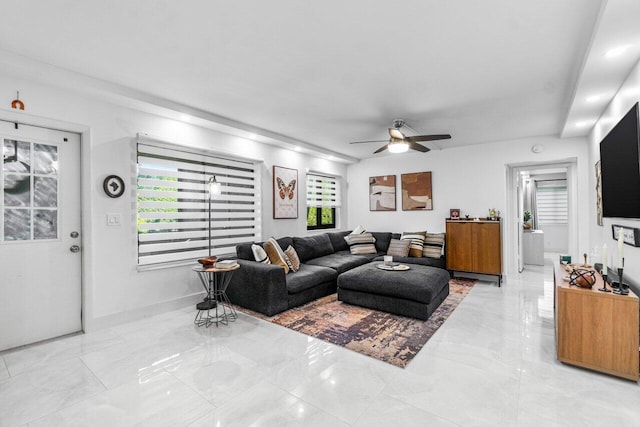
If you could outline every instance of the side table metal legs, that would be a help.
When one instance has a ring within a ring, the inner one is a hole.
[[[208,327],[212,324],[218,325],[221,324],[225,325],[236,320],[238,316],[237,313],[226,294],[226,290],[234,270],[226,271],[210,271],[196,271],[207,293],[203,302],[199,303],[196,307],[198,311],[194,320],[195,325]]]
[[[211,299],[208,293],[204,300],[196,305],[197,311],[194,321],[197,326],[209,326],[209,313],[211,309],[215,309],[217,305],[217,301]]]

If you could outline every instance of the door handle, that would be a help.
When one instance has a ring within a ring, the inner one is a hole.
[[[80,247],[77,245],[73,245],[70,247],[70,251],[73,253],[78,253],[80,251]]]

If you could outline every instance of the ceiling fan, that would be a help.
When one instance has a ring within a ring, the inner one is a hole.
[[[427,153],[430,149],[417,142],[432,141],[446,139],[450,139],[452,135],[446,134],[424,135],[410,136],[406,136],[399,130],[404,127],[408,127],[403,119],[395,119],[393,122],[393,127],[388,129],[390,138],[389,140],[364,141],[350,142],[352,144],[379,142],[387,142],[387,144],[374,152],[376,154],[388,149],[392,153],[399,153],[406,152],[409,148],[418,151]]]

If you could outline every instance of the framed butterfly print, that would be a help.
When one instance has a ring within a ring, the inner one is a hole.
[[[273,218],[277,219],[298,218],[298,173],[297,169],[293,169],[277,166],[273,166]]]

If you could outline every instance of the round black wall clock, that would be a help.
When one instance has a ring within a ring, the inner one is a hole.
[[[103,182],[103,188],[105,192],[109,197],[113,198],[117,198],[121,196],[124,192],[125,188],[124,181],[119,176],[115,175],[107,176]]]

